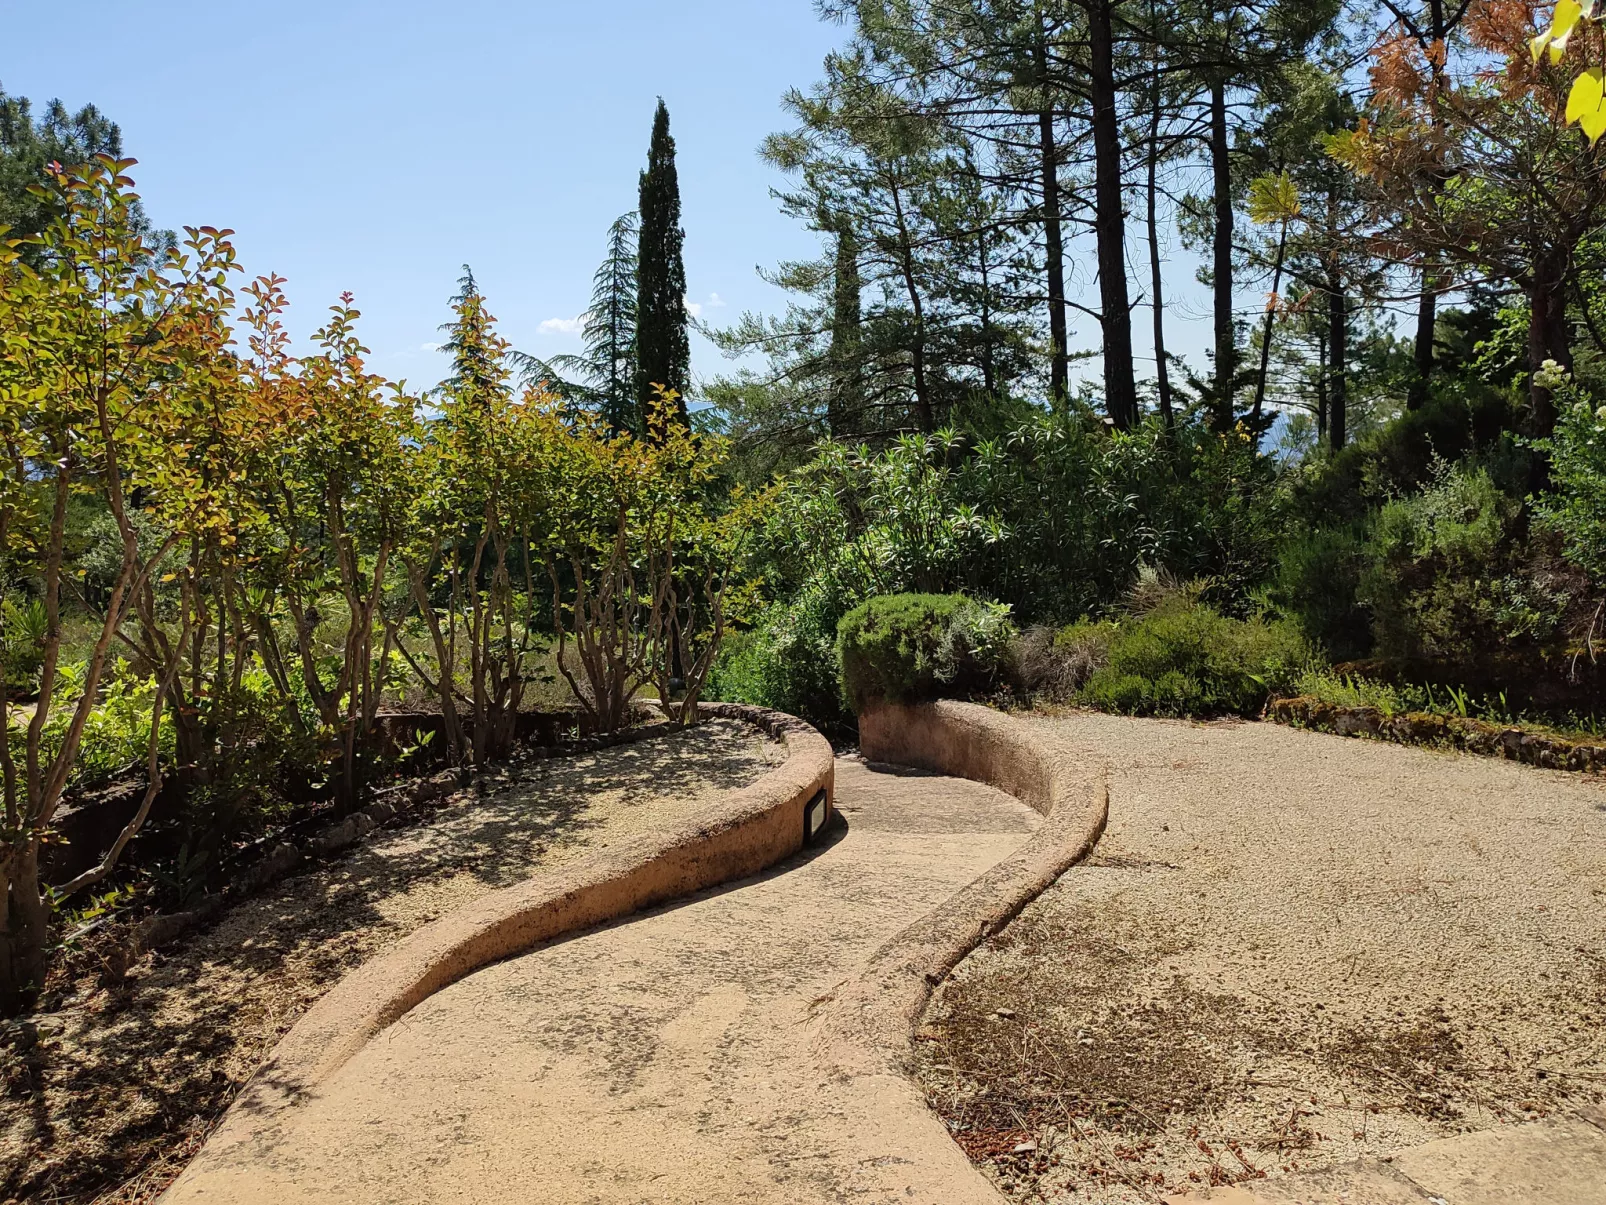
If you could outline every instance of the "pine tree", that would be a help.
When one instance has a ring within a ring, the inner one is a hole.
[[[610,226],[607,256],[595,275],[593,294],[584,333],[586,351],[602,412],[610,427],[616,432],[639,431],[641,413],[636,395],[636,348],[638,319],[636,289],[638,266],[636,241],[639,237],[637,215],[633,212],[623,215]]]
[[[46,165],[53,161],[69,167],[87,162],[99,153],[121,158],[124,153],[119,127],[91,104],[71,114],[59,99],[50,101],[42,115],[35,118],[29,98],[9,95],[0,86],[0,225],[9,228],[7,238],[18,239],[40,234],[55,215],[50,201],[28,191],[42,181]],[[130,209],[132,228],[162,248],[174,242],[170,232],[154,232],[137,198]],[[36,263],[39,248],[26,244],[21,250],[25,262]]]
[[[506,388],[508,373],[506,364],[507,344],[494,330],[496,320],[485,307],[485,301],[470,267],[464,264],[464,274],[459,280],[459,292],[451,299],[455,319],[439,328],[449,336],[440,349],[452,357],[453,372],[442,385],[460,400],[474,400],[483,403],[494,394]]]
[[[609,226],[607,253],[593,276],[593,290],[583,325],[584,355],[563,354],[544,360],[520,351],[510,354],[525,384],[541,386],[574,406],[598,411],[614,433],[639,433],[641,425],[636,376],[637,284],[638,215],[630,211]]]
[[[659,388],[677,393],[678,420],[688,422],[685,397],[689,384],[689,344],[685,303],[686,282],[682,251],[684,235],[680,225],[680,204],[674,142],[670,134],[668,110],[660,98],[655,118],[647,166],[640,178],[640,224],[637,273],[636,396],[643,415],[649,414]]]

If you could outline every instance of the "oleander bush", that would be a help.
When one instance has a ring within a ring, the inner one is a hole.
[[[792,598],[775,602],[763,611],[749,630],[732,634],[726,640],[709,679],[709,698],[758,705],[803,717],[830,733],[838,733],[850,726],[850,717],[843,702],[836,651],[836,634],[840,610],[824,592],[817,588],[805,589]]]

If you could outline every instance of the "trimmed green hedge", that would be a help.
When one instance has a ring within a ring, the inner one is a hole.
[[[1007,606],[970,599],[962,595],[902,594],[873,598],[850,611],[838,625],[837,650],[843,693],[856,713],[875,701],[914,702],[929,700],[941,694],[962,695],[985,692],[997,686],[1007,665],[1009,648],[1016,635]]]

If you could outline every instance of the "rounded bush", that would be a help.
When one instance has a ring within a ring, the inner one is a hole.
[[[843,693],[856,713],[877,701],[918,702],[943,695],[967,695],[991,690],[1002,677],[1011,644],[1017,634],[1006,606],[955,595],[900,594],[870,599],[845,615],[838,626],[837,649]]]

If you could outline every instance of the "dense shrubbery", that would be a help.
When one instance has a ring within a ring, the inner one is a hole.
[[[1285,692],[1311,666],[1312,650],[1294,626],[1286,621],[1227,617],[1198,599],[1198,589],[1170,587],[1150,572],[1132,596],[1136,609],[1118,619],[1084,619],[1056,631],[1042,627],[1018,634],[1005,607],[955,595],[897,595],[873,598],[850,611],[841,622],[837,644],[843,691],[857,712],[878,699],[909,703],[934,698],[983,696],[1005,690],[1029,699],[1079,703],[1117,713],[1179,716],[1259,713],[1271,692]]]
[[[1538,499],[1537,512],[1542,521],[1562,538],[1568,557],[1598,581],[1606,582],[1606,406],[1596,406],[1570,386],[1561,393],[1565,404],[1553,439],[1543,446],[1551,453],[1551,474],[1556,490]]]
[[[867,598],[904,592],[962,591],[998,599],[1029,624],[1059,623],[1121,603],[1143,564],[1159,563],[1188,576],[1208,575],[1223,599],[1234,600],[1265,573],[1276,553],[1278,499],[1272,465],[1255,455],[1242,432],[1219,437],[1191,419],[1168,430],[1156,419],[1129,433],[1111,433],[1087,410],[1036,414],[1006,436],[980,440],[958,430],[898,438],[880,451],[831,445],[786,481],[757,559],[775,602],[717,670],[713,687],[724,697],[779,707],[829,725],[841,720],[835,693],[822,688],[836,677],[833,631],[843,615]]]
[[[1498,488],[1485,468],[1442,465],[1432,483],[1419,493],[1389,501],[1379,511],[1372,526],[1357,596],[1372,616],[1375,653],[1385,657],[1464,664],[1498,644],[1543,644],[1553,639],[1569,602],[1557,585],[1525,570],[1524,548],[1515,531],[1522,509],[1521,500]]]
[[[42,976],[54,903],[108,876],[169,781],[182,791],[187,860],[205,862],[287,810],[291,787],[350,808],[383,762],[376,717],[414,682],[442,713],[446,757],[479,765],[506,752],[527,693],[548,674],[546,654],[600,731],[628,723],[632,697],[655,688],[672,720],[689,723],[728,622],[747,613],[746,546],[767,501],[730,490],[720,476],[728,445],[690,432],[665,394],[643,437],[611,430],[599,416],[511,383],[510,354],[470,276],[455,304],[452,377],[426,398],[368,372],[349,297],[334,305],[308,356],[291,355],[281,280],[265,276],[234,293],[235,252],[224,231],[191,228],[177,250],[154,241],[139,219],[124,162],[103,158],[77,168],[52,167],[39,191],[55,217],[27,255],[0,241],[0,416],[7,472],[0,476],[0,759],[8,796],[0,840],[0,1008],[14,1006]],[[37,854],[68,789],[134,767],[146,785],[131,821],[98,864],[46,892]]]
[[[1571,489],[1568,509],[1540,500],[1538,527],[1525,506],[1534,454],[1510,428],[1518,412],[1501,392],[1475,385],[1380,426],[1343,453],[1280,469],[1237,435],[1217,436],[1189,417],[1168,433],[1157,421],[1126,435],[1101,429],[1084,413],[1037,415],[1007,436],[980,440],[961,431],[900,438],[878,452],[832,445],[787,481],[756,567],[774,601],[718,670],[716,688],[727,695],[787,709],[832,726],[842,721],[830,634],[843,615],[867,598],[907,591],[956,591],[1001,599],[1028,629],[1015,648],[1028,690],[1122,711],[1253,713],[1303,657],[1384,660],[1404,677],[1587,710],[1586,686],[1567,683],[1597,590],[1584,572],[1590,490]],[[1576,406],[1556,437],[1558,472],[1592,477],[1596,415]],[[1146,581],[1193,580],[1196,607],[1161,609],[1132,596]]]
[[[836,652],[836,632],[841,609],[815,584],[789,599],[775,602],[760,615],[753,629],[729,636],[709,681],[709,697],[769,707],[806,718],[830,732],[840,732],[849,719],[842,699]]]
[[[1043,628],[1027,634],[1018,644],[1015,658],[1018,685],[1028,696],[1056,702],[1075,702],[1118,713],[1173,715],[1255,714],[1271,693],[1285,688],[1311,663],[1311,648],[1291,623],[1254,616],[1244,619],[1225,616],[1199,599],[1200,586],[1178,586],[1148,570],[1133,590],[1128,613],[1109,619],[1084,619],[1055,632]]]
[[[1011,643],[1016,633],[1007,607],[958,595],[902,594],[872,598],[852,610],[840,622],[836,644],[843,692],[856,713],[881,700],[899,703],[924,701],[942,694],[962,696],[995,690],[1005,679]]]
[[[1177,602],[1117,624],[1108,633],[1104,664],[1093,672],[1080,694],[1092,706],[1121,713],[1183,716],[1224,714],[1255,715],[1264,706],[1269,694],[1290,684],[1309,659],[1308,647],[1292,626],[1255,617],[1242,620],[1225,617],[1204,604]],[[1074,628],[1064,635],[1069,645],[1083,638]]]

